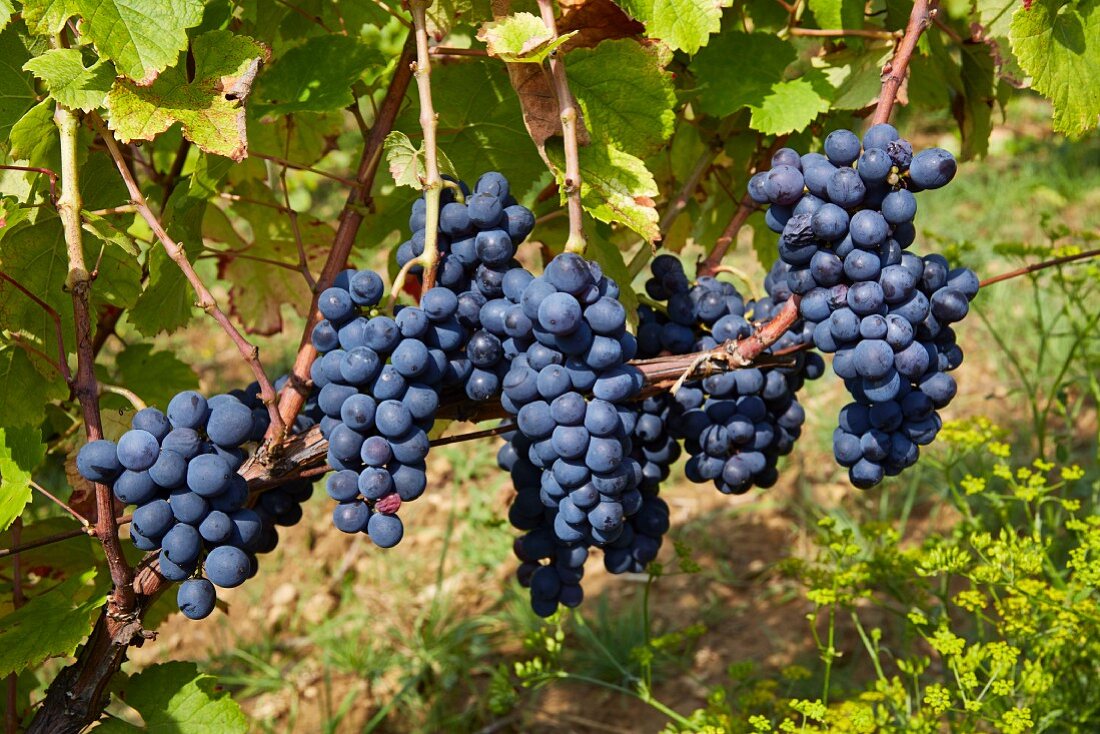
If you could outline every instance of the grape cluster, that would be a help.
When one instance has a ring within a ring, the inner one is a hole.
[[[683,385],[674,396],[662,398],[669,405],[660,407],[674,415],[674,429],[690,456],[684,470],[688,479],[698,483],[712,481],[723,494],[743,493],[753,486],[769,487],[778,479],[777,458],[790,452],[801,431],[805,413],[795,396],[806,378],[820,376],[824,364],[817,355],[796,355],[794,368],[752,368],[720,373]],[[754,331],[747,314],[758,322],[771,318],[786,298],[769,297],[747,304],[731,284],[704,276],[691,286],[678,259],[664,254],[653,261],[646,291],[651,298],[668,303],[664,312],[643,306],[638,336],[643,356],[654,356],[663,351],[675,354],[714,349],[724,342],[747,337]],[[797,328],[786,333],[773,348],[798,344],[802,332]],[[655,430],[660,426],[656,420],[645,420]]]
[[[311,368],[312,381],[319,388],[318,405],[325,417],[320,421],[322,435],[329,440],[328,463],[336,471],[327,478],[326,491],[338,503],[333,511],[334,526],[346,533],[365,532],[380,548],[394,547],[403,537],[404,527],[397,513],[403,502],[417,499],[426,490],[426,459],[430,446],[428,435],[433,425],[442,383],[458,379],[448,355],[461,350],[466,334],[456,318],[458,300],[453,291],[439,286],[424,293],[420,307],[401,307],[390,317],[377,310],[384,291],[383,281],[375,272],[347,270],[318,298],[322,319],[313,330],[312,340],[320,355]]]
[[[505,320],[504,311],[509,304],[504,297],[508,273],[521,267],[514,257],[517,247],[533,230],[535,220],[531,211],[517,202],[511,194],[508,180],[498,172],[487,172],[478,179],[472,194],[464,182],[457,182],[442,191],[437,238],[440,255],[436,284],[457,293],[458,299],[457,318],[465,331],[461,350],[449,353],[454,381],[462,385],[470,400],[483,401],[499,396],[502,380],[512,358],[521,351],[514,341],[522,326]],[[397,263],[402,267],[423,250],[426,222],[426,202],[421,197],[414,204],[409,224],[413,236],[398,248]]]
[[[502,406],[516,418],[517,430],[500,462],[513,473],[518,495],[509,516],[518,529],[530,532],[515,547],[522,563],[520,581],[530,582],[533,608],[540,614],[551,614],[559,604],[574,605],[580,602],[579,579],[588,545],[627,549],[636,539],[627,520],[643,506],[641,465],[632,457],[635,408],[626,402],[642,387],[642,374],[626,363],[637,354],[636,340],[626,329],[626,312],[618,299],[619,285],[602,274],[598,266],[570,252],[555,257],[538,278],[518,269],[507,273],[505,297],[510,303],[504,317],[524,326],[513,339],[521,351],[512,359],[503,383]],[[544,570],[529,568],[541,560],[550,560]],[[556,582],[543,581],[557,572]]]
[[[805,330],[818,350],[835,354],[832,366],[856,401],[843,409],[834,439],[834,453],[856,486],[867,488],[915,463],[921,446],[933,440],[942,422],[935,410],[946,406],[957,390],[949,372],[963,361],[951,324],[964,318],[978,289],[978,278],[967,268],[952,269],[941,255],[918,256],[906,251],[915,241],[916,191],[946,186],[956,173],[956,162],[949,152],[934,147],[916,153],[891,125],[871,126],[861,141],[852,131],[838,130],[826,137],[823,154],[800,155],[787,147],[776,152],[769,171],[757,173],[749,182],[749,195],[760,204],[769,203],[765,222],[780,235],[778,254],[786,266],[786,287],[798,296]]]
[[[256,554],[270,552],[278,541],[276,526],[294,525],[302,516],[300,505],[312,494],[312,485],[303,479],[264,493],[256,509],[247,508],[249,493],[246,481],[237,471],[247,458],[242,446],[261,439],[268,426],[268,414],[259,401],[257,384],[247,390],[214,396],[208,400],[195,391],[183,391],[172,398],[165,413],[151,407],[140,409],[132,419],[131,428],[116,443],[105,439],[87,443],[77,454],[77,469],[86,480],[107,484],[120,502],[135,506],[129,532],[135,547],[147,551],[159,550],[159,572],[170,581],[182,582],[177,595],[178,606],[187,617],[200,620],[212,612],[216,600],[215,585],[226,589],[238,586],[257,572]],[[311,418],[303,417],[303,427]]]

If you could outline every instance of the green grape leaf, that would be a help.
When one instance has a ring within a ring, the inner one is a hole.
[[[12,0],[0,0],[0,30],[4,29],[10,21],[15,12],[15,7]]]
[[[823,74],[829,85],[833,87],[831,108],[839,110],[858,110],[870,106],[877,99],[881,89],[881,70],[893,53],[893,44],[867,43],[861,50],[847,49],[811,59],[811,64]]]
[[[720,31],[722,9],[732,5],[732,0],[623,0],[620,4],[627,13],[645,25],[647,35],[663,42],[673,49],[693,54],[708,43],[711,34]]]
[[[248,143],[250,154],[255,153],[280,157],[306,165],[313,165],[332,149],[332,141],[337,139],[343,129],[344,118],[341,112],[314,113],[308,112],[298,112],[291,115],[263,116],[256,112],[256,104],[250,104],[247,122]],[[265,162],[258,158],[232,168],[233,180],[246,180],[252,178],[267,178]],[[256,171],[248,171],[248,165],[255,163]]]
[[[979,26],[984,30],[982,34],[985,44],[991,47],[998,75],[1011,79],[1017,85],[1027,76],[1012,53],[1010,36],[1013,14],[1020,5],[1019,0],[974,0],[971,9],[970,22]]]
[[[594,143],[579,149],[579,154],[582,183],[581,196],[583,206],[593,217],[605,223],[623,224],[639,234],[648,242],[656,241],[660,235],[654,198],[659,193],[655,180],[643,161],[610,145]],[[555,166],[559,186],[564,182],[564,156],[560,145],[548,145],[546,153]]]
[[[88,211],[82,211],[83,229],[104,242],[119,247],[126,253],[134,257],[139,255],[140,251],[133,239],[127,232],[121,230],[106,218]]]
[[[152,338],[162,331],[171,332],[187,324],[195,313],[195,296],[182,272],[159,246],[150,250],[149,257],[150,276],[147,287],[127,315],[128,320],[141,335]]]
[[[60,147],[57,129],[53,121],[54,103],[52,99],[47,98],[32,108],[10,128],[10,154],[13,159],[23,161],[32,166],[44,167],[57,170],[59,161]]]
[[[96,576],[96,570],[92,568],[59,584],[52,589],[30,600],[23,606],[0,619],[0,676],[5,676],[39,664],[50,657],[71,655],[92,629],[96,617],[105,597],[91,585]]]
[[[114,81],[115,73],[110,63],[99,59],[89,67],[85,67],[82,55],[78,49],[50,49],[22,66],[43,82],[53,98],[66,107],[89,111],[102,105]]]
[[[398,186],[405,186],[420,190],[426,177],[425,153],[423,146],[415,148],[407,135],[398,131],[389,133],[384,141],[383,147],[390,172]],[[437,149],[437,166],[441,174],[457,178],[454,166],[441,149]]]
[[[1097,61],[1100,57],[1100,0],[1081,0],[1077,2],[1066,2],[1062,0],[1035,0],[1029,11],[1021,7],[1013,16],[1010,38],[1014,52],[1024,70],[1031,75],[1033,88],[1051,100],[1054,106],[1054,129],[1075,138],[1096,127],[1100,113],[1100,81],[1097,77]]]
[[[962,140],[962,157],[966,159],[985,155],[988,150],[989,138],[992,131],[992,112],[996,99],[994,63],[989,47],[984,44],[963,44],[961,48],[961,100],[963,104],[954,106],[953,112],[959,124]]]
[[[106,734],[118,734],[124,732],[171,732],[175,734],[207,734],[212,731],[221,734],[247,734],[250,728],[249,720],[227,691],[217,689],[217,678],[199,672],[196,664],[188,662],[170,662],[153,665],[129,678],[121,687],[119,694],[124,701],[140,713],[146,727],[136,727],[117,719],[109,719],[98,728]]]
[[[101,57],[113,60],[118,72],[141,85],[150,85],[162,71],[177,61],[179,53],[187,47],[188,39],[186,30],[202,21],[203,0],[68,0],[68,8],[83,17],[82,33],[94,44]]]
[[[863,26],[864,4],[856,0],[809,0],[808,4],[819,27],[825,29],[850,29],[859,28]]]
[[[724,117],[744,107],[762,105],[776,84],[782,82],[786,68],[798,58],[794,46],[770,33],[747,33],[732,31],[721,34],[692,60],[691,69],[697,78],[700,108],[709,115]]]
[[[97,542],[89,536],[83,535],[25,550],[20,554],[22,570],[25,580],[32,575],[40,579],[48,579],[52,582],[59,582],[80,574],[97,564],[97,552],[102,552]],[[24,524],[20,532],[20,542],[26,543],[73,530],[74,519],[66,515]],[[14,544],[10,529],[6,532],[0,532],[0,547],[10,548]],[[36,587],[29,584],[24,587],[29,595],[36,595]],[[0,595],[5,586],[0,581]],[[44,593],[50,593],[51,589],[46,588]]]
[[[490,12],[474,14],[474,0],[434,0],[426,11],[427,30],[429,35],[438,38],[444,38],[457,24],[478,20],[473,16],[478,15],[482,18],[489,18]]]
[[[199,388],[198,377],[190,367],[169,351],[154,351],[151,344],[129,344],[117,357],[116,361],[121,383],[134,392],[148,404],[165,408],[169,400],[177,393],[186,390]]]
[[[0,66],[0,148],[6,149],[11,129],[38,101],[32,76],[22,71],[22,66],[30,57],[15,28],[9,28],[0,33],[0,59],[5,60]]]
[[[229,310],[249,333],[268,335],[280,332],[283,326],[282,305],[287,303],[301,316],[306,316],[312,295],[306,281],[297,269],[298,253],[295,232],[286,216],[272,216],[271,204],[275,203],[271,190],[265,186],[256,185],[251,187],[240,186],[235,190],[252,201],[236,201],[224,208],[208,206],[203,222],[203,233],[207,241],[225,244],[226,249],[219,251],[218,264],[219,277],[231,284],[229,291]],[[298,225],[307,262],[313,272],[318,272],[322,266],[333,236],[332,226],[305,213],[297,215]],[[264,206],[254,201],[268,202],[268,206]],[[283,263],[282,267],[271,263]]]
[[[575,35],[577,31],[554,37],[539,16],[527,12],[520,12],[496,21],[483,24],[476,37],[486,44],[489,55],[499,58],[506,62],[527,63],[542,63],[550,53],[565,43]]]
[[[64,289],[68,268],[68,258],[63,229],[57,215],[41,217],[34,225],[22,228],[0,241],[0,266],[9,275],[49,304],[59,314],[65,343],[70,350],[74,347],[75,339],[71,299]],[[141,270],[135,258],[116,247],[106,247],[96,236],[84,236],[84,253],[89,266],[101,260],[98,276],[91,290],[92,311],[105,304],[125,307],[133,304],[140,292]],[[56,340],[54,322],[42,308],[7,283],[0,283],[0,326],[32,335],[41,343],[52,345]]]
[[[751,106],[750,127],[765,134],[778,135],[802,130],[820,114],[830,109],[830,104],[827,84],[818,72],[812,71],[804,76],[775,84],[760,104]]]
[[[305,43],[285,51],[258,78],[254,101],[260,114],[283,114],[306,111],[320,112],[341,110],[354,102],[350,86],[359,79],[366,67],[385,65],[385,61],[379,50],[368,47],[353,37],[336,34],[326,34],[308,39]]]
[[[57,372],[48,368],[38,369],[24,350],[13,346],[0,347],[0,383],[10,387],[0,392],[0,425],[11,428],[38,426],[43,418],[43,406],[52,400],[64,399],[68,394],[64,381]]]
[[[766,226],[763,212],[754,212],[745,223],[752,228],[752,246],[758,261],[764,270],[768,271],[778,259],[778,252],[776,235]]]
[[[107,103],[110,111],[110,126],[121,141],[151,140],[177,122],[181,124],[184,135],[202,150],[239,161],[247,155],[247,138],[243,100],[247,97],[266,50],[250,38],[219,30],[198,36],[192,43],[195,65],[194,79],[189,83],[183,63],[161,74],[151,86],[142,86],[126,81],[117,82],[108,95]]]
[[[565,55],[570,88],[581,108],[586,125],[593,136],[611,143],[629,154],[644,157],[658,150],[672,134],[675,118],[674,108],[676,101],[671,75],[663,69],[661,56],[656,49],[647,49],[632,39],[604,41],[595,48],[578,48]]]
[[[46,447],[41,438],[41,432],[36,428],[27,428],[0,428],[0,530],[6,530],[21,513],[31,498],[31,487],[32,471],[41,464],[45,457]]]

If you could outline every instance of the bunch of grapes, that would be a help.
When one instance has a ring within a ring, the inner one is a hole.
[[[916,191],[944,187],[956,173],[956,162],[949,152],[934,147],[914,154],[911,145],[888,123],[870,127],[862,141],[852,132],[838,129],[825,139],[825,155],[812,153],[801,156],[787,147],[776,152],[769,171],[756,174],[749,182],[749,193],[757,203],[771,203],[765,218],[769,227],[780,234],[779,255],[787,267],[786,287],[801,296],[800,314],[816,348],[834,354],[833,368],[856,400],[842,411],[834,440],[834,452],[856,486],[867,488],[915,463],[920,446],[933,440],[942,422],[935,410],[947,405],[957,390],[949,372],[963,360],[950,325],[964,318],[978,289],[978,279],[968,268],[951,269],[942,255],[919,257],[905,250],[915,241]]]
[[[794,368],[741,369],[717,374],[683,385],[674,396],[662,397],[674,419],[676,437],[682,438],[690,457],[685,467],[686,478],[698,483],[712,481],[723,494],[743,493],[753,486],[769,487],[778,479],[777,458],[790,452],[800,433],[805,414],[795,396],[807,376],[820,376],[824,364],[817,355],[796,354]],[[645,356],[654,356],[660,352],[687,353],[713,349],[723,343],[749,336],[753,330],[746,313],[759,322],[772,317],[785,299],[768,298],[746,304],[732,285],[707,276],[691,286],[678,260],[666,254],[654,259],[646,289],[651,298],[668,303],[664,312],[644,307],[638,336]],[[801,332],[798,327],[784,334],[777,347],[797,345]],[[644,414],[641,419],[655,431],[662,426]]]
[[[579,589],[561,594],[561,590],[577,583],[583,555],[576,547],[630,545],[633,533],[625,521],[642,507],[641,466],[631,457],[635,412],[628,401],[642,385],[641,373],[626,363],[637,353],[636,339],[626,330],[626,313],[618,299],[619,287],[594,264],[573,253],[565,253],[553,259],[539,278],[516,269],[520,287],[506,289],[505,296],[510,302],[504,318],[524,326],[515,339],[526,348],[513,358],[503,384],[502,406],[516,418],[517,430],[503,464],[513,472],[518,494],[511,516],[518,529],[531,531],[517,546],[517,554],[526,565],[548,560],[547,568],[528,578],[521,568],[521,581],[531,582],[533,606],[539,614],[550,614],[559,604],[580,603]],[[559,583],[544,581],[557,569]],[[561,565],[557,555],[568,556],[569,565]]]
[[[247,508],[249,493],[246,481],[237,471],[246,459],[244,444],[261,439],[268,426],[268,415],[259,402],[256,384],[248,390],[214,396],[208,400],[195,391],[185,391],[171,398],[166,414],[151,406],[136,412],[130,428],[118,441],[96,440],[83,446],[77,456],[77,470],[86,479],[108,485],[119,502],[135,506],[129,532],[135,547],[147,551],[159,550],[159,572],[170,581],[182,582],[176,598],[181,611],[191,619],[202,619],[212,612],[216,599],[215,586],[235,588],[257,572],[256,554],[273,551],[278,539],[275,527],[295,524],[303,515],[300,506],[313,492],[309,481],[296,481],[264,493],[256,510]]]
[[[325,416],[321,421],[322,435],[329,440],[328,463],[335,471],[326,481],[327,494],[338,503],[333,511],[333,523],[345,533],[365,532],[381,548],[393,547],[403,538],[403,525],[397,514],[403,502],[417,499],[425,491],[429,435],[439,403],[440,385],[447,379],[455,380],[448,355],[463,346],[464,332],[456,318],[457,298],[451,290],[440,287],[426,291],[419,307],[400,308],[392,318],[377,309],[385,289],[381,277],[371,271],[345,271],[320,296],[319,309],[325,318],[316,325],[311,338],[320,355],[311,368],[313,383],[320,388],[318,405]]]

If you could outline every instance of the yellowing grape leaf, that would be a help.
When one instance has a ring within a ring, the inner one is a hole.
[[[496,21],[483,24],[476,37],[486,44],[488,53],[507,62],[526,63],[540,63],[552,52],[568,41],[575,33],[568,33],[554,37],[540,18],[532,13],[520,12]]]
[[[243,101],[248,95],[261,62],[268,56],[265,47],[248,37],[218,29],[194,38],[195,75],[189,82],[182,64],[163,73],[151,86],[145,87],[126,81],[118,82],[108,95],[110,126],[121,141],[151,140],[177,122],[181,124],[185,136],[203,150],[239,161],[247,155],[247,136]]]

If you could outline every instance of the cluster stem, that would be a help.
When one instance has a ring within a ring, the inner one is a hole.
[[[583,227],[583,211],[581,197],[582,180],[579,158],[579,146],[577,130],[578,116],[576,105],[569,88],[564,60],[557,50],[550,54],[549,65],[560,116],[564,149],[565,167],[563,183],[563,191],[566,197],[569,220],[569,233],[565,247],[565,251],[583,254],[587,245]],[[540,15],[553,40],[558,37],[552,0],[538,0]]]
[[[412,13],[416,46],[416,60],[413,74],[417,85],[420,108],[419,120],[423,134],[425,169],[423,188],[426,207],[425,240],[424,250],[417,260],[424,266],[423,291],[426,292],[434,286],[440,258],[438,243],[438,218],[443,182],[438,169],[437,118],[432,100],[430,79],[431,69],[431,55],[429,50],[427,34],[426,11],[433,0],[410,0],[410,8]]]

